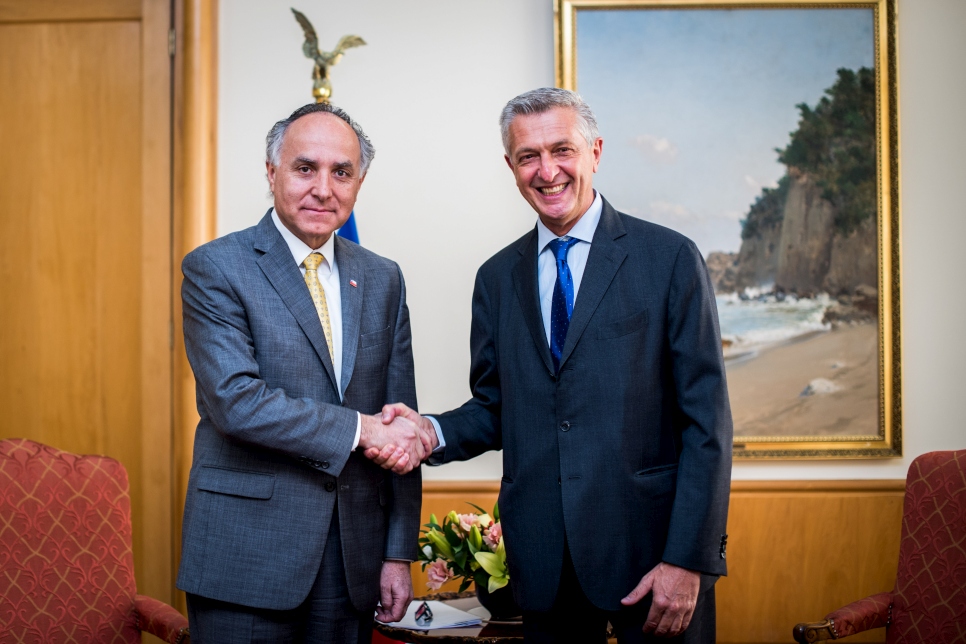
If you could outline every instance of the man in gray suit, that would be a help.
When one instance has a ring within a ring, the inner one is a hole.
[[[604,147],[592,111],[574,92],[546,87],[520,95],[507,104],[500,119],[507,161],[520,191],[539,216],[536,228],[495,255],[478,270],[473,299],[470,385],[474,397],[457,410],[424,419],[401,403],[384,409],[385,421],[401,414],[419,423],[434,447],[431,463],[465,460],[491,449],[503,449],[503,476],[499,498],[511,584],[523,614],[527,642],[604,642],[605,624],[611,621],[621,643],[673,639],[686,642],[715,641],[714,580],[725,571],[725,531],[730,479],[732,428],[714,296],[703,259],[692,241],[671,230],[619,213],[591,185]],[[397,458],[389,447],[365,454],[386,466],[396,465]]]
[[[416,557],[421,491],[419,463],[426,451],[415,425],[404,419],[386,425],[371,415],[393,400],[416,406],[410,327],[403,278],[397,265],[333,234],[348,219],[375,150],[359,126],[337,107],[311,104],[278,122],[268,134],[266,167],[275,205],[255,227],[214,240],[190,253],[183,262],[184,329],[187,352],[197,383],[198,423],[184,516],[182,557],[177,586],[187,593],[190,625],[194,642],[368,642],[377,601],[380,620],[399,620],[412,598],[410,564]],[[364,458],[357,448],[380,447],[392,441],[395,470],[388,472]]]

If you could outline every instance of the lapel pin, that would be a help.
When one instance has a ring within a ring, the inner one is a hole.
[[[349,285],[353,287],[357,287],[358,285],[356,281],[354,280],[350,280],[349,283]]]

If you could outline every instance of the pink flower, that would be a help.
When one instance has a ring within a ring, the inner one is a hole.
[[[457,516],[459,520],[459,525],[464,534],[468,535],[471,529],[474,525],[479,526],[479,516],[473,513],[466,514],[458,514]]]
[[[443,559],[437,559],[426,568],[428,578],[427,587],[433,590],[438,590],[444,584],[452,578],[453,574]]]
[[[496,522],[490,526],[484,535],[484,541],[491,550],[495,552],[499,545],[500,540],[502,537],[502,527],[500,522]]]

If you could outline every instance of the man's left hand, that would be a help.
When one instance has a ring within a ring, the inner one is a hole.
[[[652,603],[643,628],[644,633],[652,633],[661,637],[674,637],[684,632],[690,623],[695,608],[700,585],[700,573],[662,562],[644,576],[641,581],[629,595],[620,601],[623,605],[628,606],[637,603],[650,592],[653,593]]]
[[[385,561],[382,566],[380,584],[381,603],[376,609],[376,618],[380,621],[388,623],[401,620],[413,598],[413,590],[409,563],[398,561]]]

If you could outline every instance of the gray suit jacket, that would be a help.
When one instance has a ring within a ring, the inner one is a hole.
[[[202,245],[183,260],[183,289],[185,346],[197,383],[198,422],[184,516],[182,554],[177,586],[186,592],[253,607],[291,610],[306,598],[318,573],[334,506],[338,510],[350,598],[358,610],[371,610],[378,601],[380,569],[384,558],[415,559],[421,497],[420,470],[401,476],[386,472],[351,449],[359,411],[373,415],[387,402],[416,403],[410,329],[403,277],[396,264],[341,238],[335,239],[341,286],[343,335],[342,397],[341,401],[322,328],[300,270],[268,214],[256,226]]]
[[[473,299],[470,384],[474,397],[458,409],[437,417],[447,443],[441,461],[468,459],[490,449],[503,449],[504,474],[499,499],[513,592],[524,610],[549,610],[557,590],[566,539],[582,589],[596,606],[610,611],[660,560],[715,576],[726,573],[723,547],[729,495],[732,427],[714,296],[703,260],[692,242],[676,232],[617,212],[605,200],[576,301],[562,356],[560,373],[555,375],[540,309],[537,280],[537,235],[535,229],[495,255],[478,272]]]

